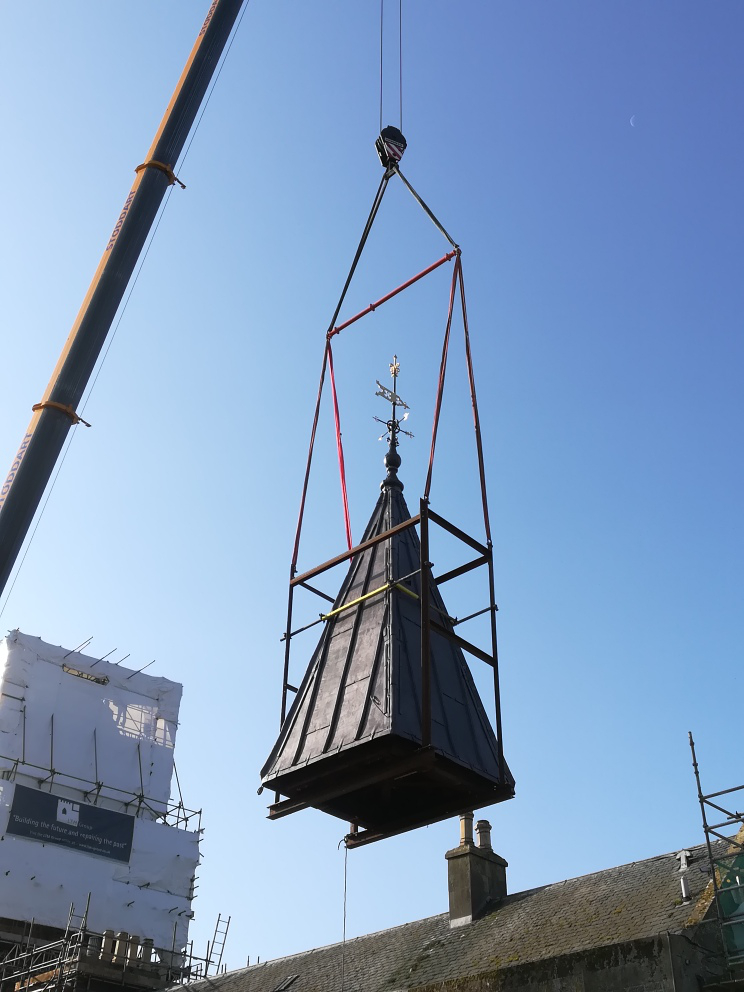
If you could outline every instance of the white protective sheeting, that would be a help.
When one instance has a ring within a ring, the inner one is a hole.
[[[13,770],[13,780],[33,786],[54,768],[53,791],[81,801],[96,783],[102,783],[97,804],[122,810],[122,800],[143,794],[154,815],[164,812],[170,796],[174,746],[182,687],[176,683],[52,645],[16,630],[0,641],[0,772]]]
[[[192,884],[199,858],[199,834],[141,818],[135,818],[131,856],[128,865],[55,844],[7,833],[8,822],[16,786],[11,781],[0,782],[0,894],[0,917],[34,921],[56,927],[66,927],[70,905],[74,904],[76,912],[81,914],[91,893],[88,927],[95,932],[111,929],[153,939],[155,947],[171,951],[176,926],[176,949],[186,945],[191,909]]]

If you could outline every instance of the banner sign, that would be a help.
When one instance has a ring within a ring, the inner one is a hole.
[[[9,818],[7,833],[49,843],[57,844],[122,862],[129,862],[131,853],[134,823],[134,817],[107,809],[69,800],[44,792],[22,786],[16,785]]]

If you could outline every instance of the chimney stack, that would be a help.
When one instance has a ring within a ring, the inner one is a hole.
[[[506,877],[507,862],[492,851],[491,843],[491,824],[485,820],[478,820],[475,828],[478,839],[477,846],[473,841],[473,813],[467,813],[460,816],[460,845],[445,854],[448,865],[449,913],[451,928],[467,924],[481,917],[507,894]]]

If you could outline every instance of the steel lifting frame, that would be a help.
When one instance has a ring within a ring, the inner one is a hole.
[[[432,631],[451,640],[463,650],[490,665],[493,672],[499,778],[506,792],[508,788],[503,751],[495,614],[496,610],[493,553],[486,490],[484,460],[467,315],[460,249],[403,175],[395,168],[386,170],[378,190],[356,254],[327,332],[290,570],[286,625],[283,640],[285,645],[280,724],[282,728],[288,712],[288,693],[298,693],[298,688],[289,683],[291,637],[326,619],[321,618],[296,630],[292,629],[294,591],[300,586],[333,603],[332,597],[309,584],[309,580],[374,545],[411,526],[420,525],[421,620],[422,726],[422,746],[418,752],[418,760],[425,763],[436,757],[431,742],[431,660],[429,648]],[[435,407],[428,470],[419,513],[409,520],[359,545],[352,547],[346,490],[344,462],[331,347],[333,337],[451,259],[454,263]],[[486,544],[479,542],[428,508],[433,466],[447,363],[450,334],[458,286],[462,312],[465,352],[475,435]],[[388,182],[395,172],[449,243],[452,250],[436,262],[340,325],[336,322]],[[323,388],[327,368],[330,374],[345,521],[349,550],[313,569],[297,574],[298,553]],[[491,627],[491,654],[486,653],[431,617],[428,580],[441,584],[483,565],[488,567],[489,605],[455,624],[489,612]],[[429,522],[435,523],[478,552],[477,558],[436,578],[432,578],[429,557]],[[368,829],[360,833],[352,823],[351,832],[346,838],[347,846],[357,846],[409,829],[410,825],[373,834]],[[269,809],[269,819],[277,818],[310,805],[310,799],[280,801],[280,793],[275,793],[275,802]],[[357,782],[340,793],[337,781],[312,795],[313,806],[333,795],[345,794],[361,784]],[[374,591],[388,595],[403,577],[397,577],[388,587]],[[418,769],[399,770],[402,776]],[[416,763],[413,755],[404,764]],[[379,770],[374,777],[380,781]]]

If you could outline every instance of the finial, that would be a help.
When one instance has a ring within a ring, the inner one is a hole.
[[[379,396],[391,403],[392,409],[391,419],[385,421],[377,417],[373,418],[386,426],[387,430],[378,440],[388,440],[389,449],[384,459],[384,464],[387,470],[386,478],[381,484],[381,488],[394,487],[403,490],[403,485],[397,477],[397,471],[401,463],[397,449],[399,442],[398,438],[401,433],[413,438],[413,434],[401,428],[400,424],[408,418],[410,411],[408,406],[405,402],[397,393],[397,380],[400,370],[400,365],[395,354],[389,367],[391,376],[393,380],[393,389],[386,388],[378,379],[376,382],[379,388],[375,395]],[[406,411],[401,419],[396,416],[398,407],[402,407]]]

